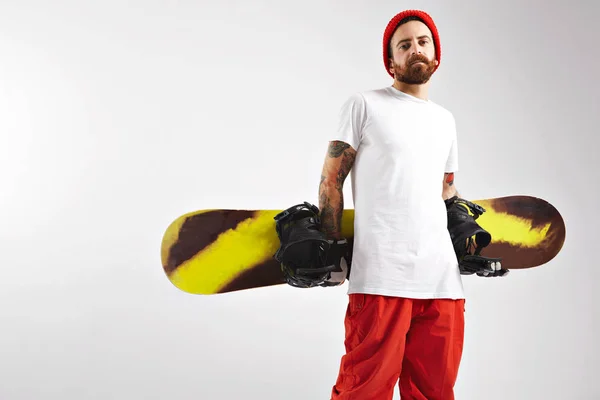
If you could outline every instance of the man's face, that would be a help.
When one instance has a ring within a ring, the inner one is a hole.
[[[433,73],[438,62],[435,58],[435,48],[431,32],[426,25],[419,21],[409,21],[398,28],[392,37],[390,42],[391,46],[391,59],[390,67],[397,81],[409,84],[422,84],[427,82]]]

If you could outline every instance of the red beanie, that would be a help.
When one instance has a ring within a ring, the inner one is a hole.
[[[430,30],[432,32],[435,49],[435,57],[438,61],[438,66],[436,66],[435,71],[439,67],[439,63],[441,58],[441,51],[438,30],[433,20],[426,12],[418,10],[405,10],[394,16],[389,22],[384,32],[383,39],[383,60],[386,70],[391,77],[394,75],[389,71],[389,61],[390,55],[388,50],[389,48],[389,42],[399,23],[404,18],[412,16],[418,17]]]

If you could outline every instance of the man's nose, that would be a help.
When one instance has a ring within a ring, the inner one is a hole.
[[[422,53],[421,48],[417,42],[414,42],[412,46],[412,54],[420,54]]]

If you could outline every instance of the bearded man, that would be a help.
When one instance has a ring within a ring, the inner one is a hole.
[[[352,94],[341,108],[338,130],[331,136],[319,187],[319,203],[322,231],[333,241],[342,240],[341,219],[344,206],[343,183],[351,171],[354,206],[354,236],[348,293],[349,299],[345,319],[345,353],[341,360],[339,374],[331,393],[331,399],[391,399],[397,383],[402,400],[452,400],[463,348],[464,324],[464,293],[457,259],[448,230],[446,200],[459,195],[454,185],[454,175],[458,169],[458,154],[456,126],[453,114],[428,98],[430,78],[440,65],[441,51],[438,31],[431,17],[422,10],[406,10],[394,16],[385,29],[383,37],[383,60],[386,71],[394,80],[391,86]]]

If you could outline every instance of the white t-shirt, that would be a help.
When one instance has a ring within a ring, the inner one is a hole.
[[[455,120],[451,112],[430,101],[420,99],[390,87],[352,94],[340,110],[338,131],[330,139],[346,142],[357,151],[355,163],[350,173],[355,214],[354,225],[354,244],[348,293],[365,293],[412,298],[464,298],[461,276],[447,227],[446,207],[442,197],[444,173],[458,171],[458,156]]]

